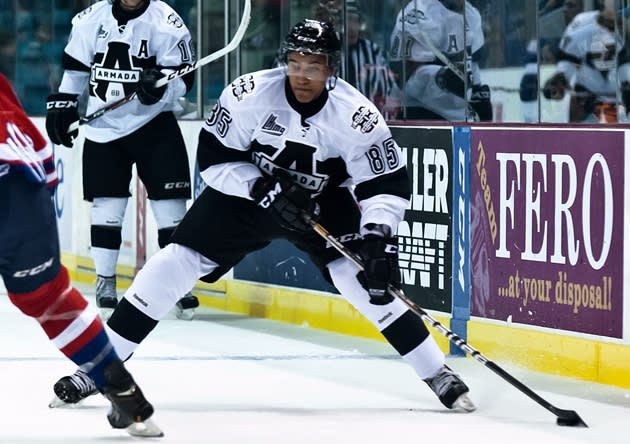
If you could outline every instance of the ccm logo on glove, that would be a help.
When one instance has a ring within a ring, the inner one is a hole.
[[[70,101],[59,101],[47,102],[47,109],[57,109],[72,108],[76,108],[77,106],[77,102],[73,100],[68,100]]]
[[[318,204],[312,200],[310,192],[294,182],[289,172],[276,168],[270,177],[257,179],[252,188],[251,196],[259,207],[263,208],[279,225],[288,230],[305,233],[311,231],[311,221],[316,221],[320,210]]]
[[[264,196],[258,201],[258,205],[264,208],[269,208],[271,204],[275,201],[276,197],[283,192],[280,182],[275,183],[273,188],[268,190]]]

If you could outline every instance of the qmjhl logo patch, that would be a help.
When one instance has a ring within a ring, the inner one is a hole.
[[[372,131],[376,126],[379,119],[377,111],[372,110],[366,106],[361,106],[354,114],[352,118],[352,128],[355,129],[359,128],[362,133],[368,133]]]

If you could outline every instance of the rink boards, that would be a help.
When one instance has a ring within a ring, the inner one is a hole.
[[[626,229],[630,207],[626,188],[628,169],[628,131],[617,127],[596,128],[532,127],[523,126],[394,126],[391,130],[406,156],[413,189],[411,203],[399,228],[403,288],[407,295],[492,359],[508,361],[536,370],[630,388],[630,322],[629,295],[623,272],[628,250]],[[217,284],[200,286],[197,291],[205,305],[258,317],[263,317],[380,340],[380,334],[326,283],[305,256],[287,243],[278,242],[246,259]],[[56,148],[61,182],[55,197],[63,256],[75,279],[91,282],[94,275],[89,253],[89,204],[82,201],[80,141],[73,150]],[[155,223],[141,191],[139,199],[130,199],[124,227],[119,270],[120,286],[126,286],[145,256],[157,250]],[[193,172],[200,121],[181,121]],[[436,334],[442,348],[448,350],[448,341]],[[199,186],[199,177],[193,177],[193,187]],[[34,120],[43,130],[43,119]]]

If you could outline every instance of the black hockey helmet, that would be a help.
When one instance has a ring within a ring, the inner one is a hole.
[[[287,62],[288,53],[293,52],[299,52],[304,54],[323,55],[328,56],[328,65],[335,71],[339,65],[341,45],[339,39],[332,23],[325,21],[321,21],[308,19],[304,19],[295,25],[286,37],[280,49],[280,59],[283,63]]]

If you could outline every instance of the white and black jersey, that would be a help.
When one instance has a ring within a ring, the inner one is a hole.
[[[58,92],[81,94],[87,85],[89,92],[87,114],[91,113],[134,92],[141,72],[144,68],[176,69],[195,61],[191,34],[181,18],[169,5],[159,0],[147,1],[140,10],[132,13],[123,11],[118,4],[103,0],[78,13],[72,20],[72,29],[63,57],[64,75]],[[111,111],[87,125],[86,137],[97,142],[108,142],[134,132],[162,112],[180,110],[177,99],[185,94],[192,86],[192,76],[171,80],[164,96],[157,104],[146,106],[135,100],[118,109]]]
[[[406,162],[382,116],[371,102],[345,81],[338,79],[334,89],[325,92],[316,100],[307,104],[298,103],[291,91],[284,67],[244,75],[236,80],[224,90],[201,132],[198,155],[202,178],[213,188],[223,193],[249,199],[249,187],[255,179],[278,168],[288,170],[297,182],[316,196],[333,187],[354,187],[354,193],[362,209],[361,226],[371,223],[386,224],[395,232],[408,204],[409,183],[406,172]]]
[[[589,91],[595,95],[598,102],[604,102],[615,103],[617,86],[617,55],[622,45],[619,37],[615,32],[598,23],[599,11],[590,11],[577,15],[564,32],[560,43],[557,67],[559,72],[563,73],[575,88]]]
[[[469,68],[465,70],[472,84],[481,83],[477,59],[484,44],[484,40],[480,12],[467,1],[464,12],[456,12],[448,9],[438,0],[412,0],[398,14],[390,41],[390,62],[405,62],[407,68],[404,95],[406,107],[421,107],[429,110],[448,120],[466,120],[466,103],[465,99],[439,87],[435,78],[443,63],[436,57],[434,47],[454,63],[466,61]],[[431,44],[426,43],[429,38]]]

